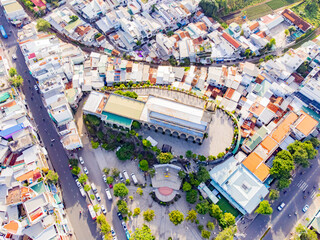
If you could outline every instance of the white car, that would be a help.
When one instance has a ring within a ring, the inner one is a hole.
[[[101,209],[104,215],[105,213],[105,216],[107,212],[104,206],[105,205],[101,205]]]
[[[302,210],[304,213],[309,209],[309,205],[306,204],[303,208]]]
[[[82,186],[78,179],[75,180],[76,184],[79,188],[82,187]]]
[[[37,85],[34,85],[34,88],[37,92],[39,90]]]
[[[283,211],[281,210],[285,207],[285,203],[283,202],[277,207],[278,211]]]
[[[84,163],[84,161],[82,157],[79,157],[79,161],[82,166]]]
[[[86,175],[90,174],[89,173],[88,169],[85,167],[84,166],[83,170]]]
[[[17,58],[17,57],[14,53],[12,56],[13,61],[14,60],[18,59]]]
[[[112,226],[111,229],[111,233],[114,238],[116,235],[115,231],[114,230]]]
[[[102,201],[101,200],[100,196],[97,192],[95,195],[98,202]]]
[[[104,182],[107,183],[107,178],[104,174],[102,177]]]

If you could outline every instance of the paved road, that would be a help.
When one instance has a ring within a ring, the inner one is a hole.
[[[260,239],[268,228],[271,227],[270,231],[266,235],[263,239],[268,240],[284,239],[290,236],[290,232],[294,232],[294,227],[300,219],[300,221],[306,218],[308,214],[315,214],[315,212],[312,213],[313,202],[317,194],[318,184],[320,180],[319,154],[316,159],[312,160],[312,168],[304,169],[299,169],[291,185],[287,190],[286,194],[281,193],[281,197],[272,204],[274,211],[271,217],[259,215],[245,231],[246,236],[242,239],[251,240]],[[280,213],[277,209],[277,207],[283,201],[286,205]],[[307,213],[303,213],[302,209],[306,203],[311,207]],[[307,195],[306,199],[304,199],[304,195]],[[293,215],[297,211],[297,216]],[[303,174],[299,173],[303,172]]]
[[[63,198],[69,219],[70,220],[76,236],[80,240],[99,239],[100,235],[97,230],[95,222],[91,219],[87,207],[87,203],[80,193],[73,179],[68,167],[68,157],[62,145],[58,139],[60,139],[53,124],[42,102],[41,97],[34,89],[35,79],[30,75],[22,54],[18,46],[16,35],[17,30],[7,22],[4,16],[2,7],[0,10],[1,15],[0,20],[8,34],[12,30],[11,35],[6,39],[1,38],[3,44],[10,58],[13,53],[17,54],[18,59],[13,63],[15,66],[18,72],[25,80],[22,89],[26,97],[26,101],[31,112],[38,127],[39,133],[49,155],[52,164],[56,172],[58,172],[63,194]],[[79,215],[81,209],[83,213],[81,218]],[[55,139],[57,140],[51,144],[51,139]]]

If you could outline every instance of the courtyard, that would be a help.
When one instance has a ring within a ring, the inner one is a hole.
[[[208,138],[204,139],[201,145],[172,136],[164,134],[143,128],[139,131],[139,134],[146,138],[150,136],[159,143],[158,144],[157,147],[161,149],[162,145],[165,144],[172,146],[172,153],[177,156],[181,155],[185,156],[186,151],[190,150],[194,153],[201,155],[207,156],[211,155],[216,156],[221,152],[224,152],[227,147],[229,147],[232,141],[234,129],[232,120],[221,110],[217,109],[212,115],[212,119],[208,127]]]

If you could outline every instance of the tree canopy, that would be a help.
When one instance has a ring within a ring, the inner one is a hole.
[[[204,166],[200,166],[198,171],[197,173],[197,177],[198,181],[203,182],[205,182],[210,179],[210,175],[206,168]]]
[[[124,183],[118,183],[114,185],[114,195],[118,197],[126,197],[124,196],[128,195],[129,191],[127,187],[126,187]]]
[[[183,191],[187,192],[191,190],[192,187],[190,183],[186,182],[183,184]]]
[[[155,215],[155,214],[154,210],[150,209],[147,209],[147,210],[143,212],[143,216],[145,221],[150,222],[154,219]]]
[[[164,152],[160,153],[157,157],[160,163],[163,164],[169,163],[173,158],[173,156],[170,152],[162,153]]]
[[[37,31],[44,31],[44,32],[48,31],[48,30],[51,26],[51,24],[47,21],[44,19],[41,18],[37,20],[37,24],[36,25]]]
[[[146,160],[142,160],[139,162],[139,166],[142,171],[148,171],[149,167],[148,161]]]
[[[294,143],[289,144],[287,148],[288,150],[291,154],[295,163],[302,166],[303,167],[307,167],[310,165],[309,160],[314,158],[317,155],[318,151],[314,149],[314,148],[311,142],[310,141],[302,142],[296,140]]]
[[[318,240],[317,235],[314,230],[309,229],[301,224],[299,224],[296,228],[296,238],[294,239],[301,240]]]
[[[264,215],[271,215],[273,213],[273,209],[272,208],[267,200],[262,200],[264,201],[260,202],[259,206],[256,210],[255,213],[261,214]]]
[[[196,205],[196,209],[198,213],[203,215],[207,213],[209,210],[209,202],[206,200],[204,200],[202,201]]]
[[[145,224],[141,227],[143,228],[136,228],[130,239],[131,240],[154,240],[155,238],[152,234],[150,228],[146,225]]]
[[[15,77],[13,76],[17,75],[17,70],[15,68],[11,67],[9,70],[9,73],[10,77]]]
[[[222,231],[216,236],[215,240],[233,240],[234,238],[234,236],[237,231],[237,230],[236,226],[232,226],[227,228],[226,228]]]
[[[275,189],[271,189],[269,195],[270,200],[274,200],[278,199],[280,195],[279,191]]]
[[[23,79],[20,75],[14,75],[13,77],[9,78],[9,83],[15,87],[20,87],[23,83],[24,80]]]
[[[197,213],[198,214],[195,210],[191,209],[192,210],[188,211],[187,218],[186,216],[185,220],[192,222],[196,221],[197,217]]]
[[[78,179],[81,184],[83,184],[87,181],[88,177],[86,174],[82,173],[79,177]]]
[[[192,189],[186,193],[186,200],[187,202],[192,204],[196,202],[198,199],[198,191],[194,189]]]
[[[50,182],[54,184],[56,184],[58,182],[58,178],[59,178],[58,174],[52,170],[49,170],[46,176],[46,179]]]
[[[175,225],[178,225],[182,223],[184,219],[184,214],[178,210],[174,210],[169,213],[169,218],[171,222]]]
[[[128,214],[128,209],[127,204],[124,200],[120,200],[117,202],[118,210],[118,211],[122,213],[123,214]]]

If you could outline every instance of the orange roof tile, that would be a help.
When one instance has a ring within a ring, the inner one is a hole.
[[[237,49],[241,46],[238,41],[236,41],[233,37],[228,34],[224,32],[222,35],[222,37],[226,40]]]
[[[260,116],[260,115],[265,108],[265,107],[258,103],[253,103],[255,104],[252,104],[249,110],[249,111],[258,116]]]
[[[318,124],[318,121],[317,121],[309,115],[306,113],[302,111],[302,113],[300,117],[299,116],[299,121],[301,118],[301,121],[297,124],[296,129],[298,130],[306,136],[308,136],[314,129]]]
[[[278,107],[274,104],[270,102],[267,106],[267,108],[271,111],[275,113],[277,113],[279,109],[279,107]]]
[[[249,28],[251,31],[258,27],[259,27],[259,23],[257,22],[253,22],[255,23],[251,24]]]
[[[261,163],[254,172],[253,172],[255,176],[259,178],[263,183],[264,181],[267,177],[268,177],[270,173],[270,169],[266,164],[262,163]]]
[[[261,146],[269,152],[267,153],[269,153],[274,150],[274,149],[277,145],[277,142],[269,136],[268,136],[261,142]]]
[[[203,31],[207,31],[207,29],[206,25],[202,22],[198,22],[194,25],[197,27],[201,30]]]
[[[199,10],[196,14],[197,17],[199,17],[203,12]]]
[[[265,78],[264,76],[260,75],[258,75],[255,81],[256,82],[260,84],[262,83]]]
[[[225,94],[225,98],[227,98],[231,99],[232,96],[235,91],[234,89],[230,88],[229,87]]]
[[[254,172],[257,168],[263,161],[263,158],[255,152],[253,152],[241,163],[245,166],[252,172]]]
[[[19,228],[19,223],[18,225],[17,221],[13,220],[11,221],[7,224],[2,227],[4,228],[9,232],[13,234],[17,233],[17,232]]]
[[[279,143],[282,141],[285,136],[289,133],[290,129],[290,125],[295,122],[298,118],[298,117],[295,113],[291,112],[290,112],[288,116],[278,125],[276,129],[272,134],[272,138],[278,142]]]
[[[27,180],[29,180],[31,177],[33,180],[33,182],[37,179],[41,177],[41,174],[39,170],[37,168],[36,170],[30,171],[16,178],[16,180],[21,182]]]

